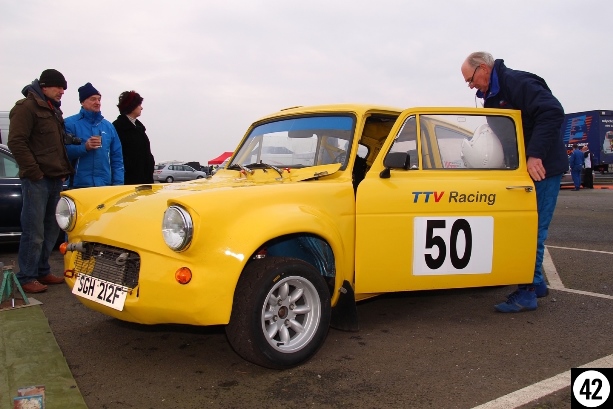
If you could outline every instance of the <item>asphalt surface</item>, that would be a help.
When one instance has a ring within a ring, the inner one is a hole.
[[[549,296],[540,300],[537,311],[517,314],[494,313],[493,305],[503,300],[513,287],[506,287],[403,293],[384,296],[358,304],[361,331],[353,333],[331,330],[323,347],[309,362],[293,370],[273,371],[245,362],[233,352],[226,340],[223,327],[147,326],[125,323],[91,311],[82,306],[65,285],[52,286],[46,293],[36,295],[88,408],[279,408],[472,408],[613,353],[613,188],[576,191],[563,189],[560,194],[547,245],[551,259],[564,289],[551,289]],[[569,386],[520,406],[524,408],[570,408],[570,390]],[[0,261],[9,262],[16,258],[16,246],[0,246]],[[62,269],[61,254],[53,253],[52,264],[57,275]]]

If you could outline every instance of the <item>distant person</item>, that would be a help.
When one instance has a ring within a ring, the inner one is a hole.
[[[579,149],[578,144],[574,143],[573,146],[573,151],[570,156],[569,160],[569,164],[572,178],[574,186],[574,191],[579,191],[581,183],[581,174],[583,167],[584,163],[584,159],[583,152]]]
[[[55,69],[47,69],[42,72],[39,79],[22,89],[22,94],[27,98],[17,101],[9,115],[10,121],[8,139],[8,145],[18,165],[23,201],[20,221],[22,229],[18,254],[19,271],[16,276],[23,290],[28,293],[39,293],[47,290],[47,285],[64,283],[64,279],[50,273],[49,257],[60,233],[60,229],[55,218],[55,209],[60,197],[64,180],[74,173],[64,146],[64,123],[60,101],[68,85],[63,75]]]
[[[474,52],[467,57],[461,67],[461,72],[466,83],[472,89],[477,88],[476,96],[483,99],[485,108],[517,109],[521,111],[522,123],[527,161],[527,170],[535,184],[538,219],[538,231],[534,274],[532,282],[519,285],[517,290],[510,294],[506,302],[495,305],[495,309],[500,312],[515,312],[535,310],[537,306],[536,298],[546,296],[549,292],[542,273],[542,265],[544,253],[544,245],[557,200],[561,179],[568,166],[565,146],[560,132],[564,117],[564,112],[560,103],[551,92],[544,79],[532,73],[507,68],[502,59],[495,60],[491,54],[486,52]]]
[[[583,181],[583,187],[589,189],[593,189],[593,168],[594,156],[589,150],[588,145],[584,145],[581,150],[584,156]]]
[[[101,115],[101,95],[89,82],[78,89],[80,102],[82,107],[78,114],[66,118],[66,131],[81,139],[81,145],[72,144],[66,146],[69,158],[75,166],[76,172],[69,184],[69,188],[77,188],[116,185],[124,185],[124,168],[121,143],[114,126]]]
[[[133,184],[154,184],[153,175],[155,163],[154,157],[151,152],[150,141],[146,133],[146,128],[137,118],[141,116],[143,99],[136,91],[125,91],[120,94],[119,98],[118,107],[120,114],[113,123],[121,141],[123,156],[123,162],[125,170],[124,175],[124,182],[126,185]]]

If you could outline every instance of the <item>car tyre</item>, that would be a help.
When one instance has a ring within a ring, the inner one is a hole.
[[[261,366],[273,369],[284,369],[293,367],[305,361],[315,354],[323,343],[328,333],[331,316],[330,293],[323,278],[313,266],[299,259],[276,257],[272,257],[254,261],[247,265],[240,278],[236,288],[230,322],[226,327],[226,335],[234,351],[246,360]]]
[[[201,179],[205,177],[202,176],[201,175],[197,176],[197,179]]]
[[[164,180],[168,183],[173,183],[174,179],[172,176],[169,176]]]

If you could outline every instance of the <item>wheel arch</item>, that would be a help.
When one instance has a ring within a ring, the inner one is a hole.
[[[329,243],[319,236],[307,233],[296,233],[270,240],[254,253],[250,259],[252,261],[268,257],[278,257],[299,259],[313,266],[326,282],[330,295],[332,308],[332,315],[331,326],[337,329],[347,331],[359,331],[359,323],[355,295],[351,283],[346,280],[337,280],[334,254]],[[336,299],[332,300],[335,295]]]
[[[336,275],[336,258],[331,246],[325,239],[318,235],[306,232],[288,234],[269,240],[256,250],[250,259],[251,260],[261,259],[267,257],[285,257],[299,259],[311,265],[315,268],[328,284],[331,296],[334,292]]]

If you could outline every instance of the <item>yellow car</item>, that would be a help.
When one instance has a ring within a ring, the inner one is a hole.
[[[225,325],[229,343],[244,359],[269,368],[290,368],[310,358],[324,342],[329,327],[358,330],[356,302],[387,292],[503,285],[529,282],[533,276],[537,231],[535,187],[527,172],[519,111],[465,108],[414,108],[405,110],[374,105],[329,105],[286,109],[256,121],[246,133],[227,166],[212,177],[179,184],[101,187],[65,191],[57,207],[57,221],[68,234],[68,242],[63,244],[66,283],[85,306],[121,320],[145,324],[172,323],[198,325]]]

